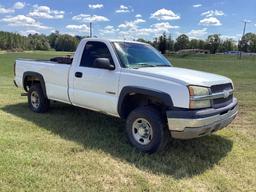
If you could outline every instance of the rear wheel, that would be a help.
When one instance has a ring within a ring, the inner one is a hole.
[[[139,150],[143,152],[149,153],[153,153],[162,150],[168,142],[169,136],[167,129],[163,120],[163,119],[158,111],[152,107],[147,106],[145,107],[140,107],[136,109],[130,113],[127,119],[126,126],[126,130],[128,138],[131,144]]]
[[[44,94],[40,85],[41,84],[35,84],[30,87],[28,94],[28,100],[29,108],[34,112],[39,113],[43,113],[48,111],[50,103],[49,99],[46,98]]]

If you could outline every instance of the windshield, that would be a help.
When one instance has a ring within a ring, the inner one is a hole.
[[[127,42],[113,42],[114,46],[118,56],[121,63],[124,67],[132,68],[151,67],[158,67],[165,66],[170,67],[171,65],[169,61],[155,49],[151,46],[146,44],[135,43]]]

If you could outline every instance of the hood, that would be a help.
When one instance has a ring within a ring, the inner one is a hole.
[[[135,70],[139,73],[152,76],[158,78],[175,81],[179,83],[183,83],[187,85],[194,85],[210,87],[210,86],[219,84],[232,83],[232,81],[228,78],[223,76],[210,73],[193,70],[189,69],[173,67],[143,67],[145,68],[133,69]]]

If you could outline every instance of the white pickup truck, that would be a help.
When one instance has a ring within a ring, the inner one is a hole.
[[[130,143],[142,152],[153,153],[163,148],[170,137],[178,139],[189,139],[208,135],[229,125],[237,114],[237,99],[233,97],[234,86],[231,80],[223,76],[181,68],[173,67],[169,61],[150,45],[138,42],[88,38],[81,41],[71,61],[67,63],[60,63],[52,61],[17,59],[14,67],[15,77],[14,82],[17,87],[22,87],[27,93],[29,106],[32,111],[40,113],[45,112],[49,109],[50,100],[57,101],[105,113],[114,116],[126,119],[126,132]]]

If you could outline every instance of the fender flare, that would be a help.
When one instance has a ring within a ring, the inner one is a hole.
[[[123,87],[119,95],[118,106],[118,113],[121,118],[123,116],[122,111],[122,105],[126,96],[130,94],[141,94],[154,97],[160,100],[168,107],[173,108],[173,103],[172,99],[170,95],[164,92],[157,90],[140,87],[132,86],[125,86],[127,87]]]
[[[45,82],[43,77],[40,73],[28,71],[24,73],[23,76],[23,87],[26,92],[28,92],[28,88],[27,90],[25,79],[29,76],[32,76],[38,78],[41,85],[42,90],[45,97],[47,98],[47,96]]]

